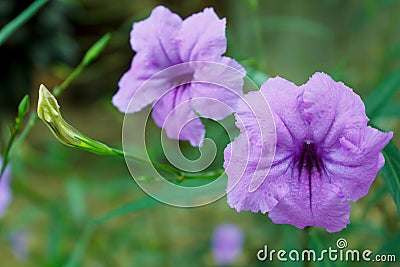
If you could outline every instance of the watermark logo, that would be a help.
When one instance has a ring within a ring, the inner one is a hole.
[[[375,254],[369,249],[362,250],[356,249],[348,249],[348,244],[347,240],[343,238],[339,238],[336,243],[336,248],[329,247],[318,252],[318,251],[312,249],[296,250],[286,250],[282,249],[278,250],[273,249],[269,249],[268,245],[264,245],[264,247],[257,252],[256,256],[259,261],[270,261],[268,262],[276,261],[287,262],[285,261],[304,262],[308,261],[315,262],[329,261],[336,262],[338,261],[343,262],[397,262],[396,255],[392,254]]]
[[[157,125],[162,128],[160,139],[162,152],[169,164],[181,172],[191,175],[204,171],[213,164],[217,154],[217,146],[214,140],[205,137],[200,143],[199,152],[200,156],[196,159],[190,159],[185,157],[181,150],[179,140],[185,140],[203,127],[199,118],[211,118],[215,121],[224,129],[230,140],[235,140],[238,129],[247,137],[242,139],[241,149],[231,149],[230,158],[235,159],[239,158],[239,164],[235,164],[235,172],[240,178],[245,171],[252,156],[253,161],[262,168],[263,172],[270,168],[275,152],[276,131],[271,110],[265,97],[259,92],[256,84],[240,70],[229,65],[214,62],[200,61],[195,61],[175,65],[167,68],[155,74],[143,82],[131,98],[127,108],[131,113],[125,114],[122,132],[123,146],[124,152],[142,159],[147,162],[151,162],[150,154],[147,149],[150,141],[147,137],[152,136],[152,141],[157,138],[148,131],[147,124],[151,115]],[[147,194],[161,202],[175,207],[194,207],[206,205],[221,198],[238,183],[239,179],[227,189],[227,175],[223,173],[207,184],[195,186],[184,186],[170,181],[167,173],[161,172],[154,166],[143,168],[126,156],[126,163],[131,174],[137,183]],[[260,140],[263,140],[263,155],[251,155],[250,131],[246,125],[251,118],[257,121],[251,131],[257,131]],[[236,127],[221,120],[236,111],[234,107],[239,104],[246,106],[251,116],[235,116]],[[249,192],[255,191],[264,181],[265,175],[254,175],[248,188]],[[152,107],[145,109],[139,114],[135,113],[144,107],[143,99],[145,95],[154,103]],[[254,94],[244,96],[242,90],[243,85]],[[153,177],[158,183],[152,183],[142,179],[142,177]],[[249,101],[252,97],[257,101]],[[263,124],[258,120],[263,119]],[[227,164],[226,169],[232,164]]]

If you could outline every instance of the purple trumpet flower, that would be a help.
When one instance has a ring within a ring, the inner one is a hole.
[[[123,113],[133,113],[139,111],[149,104],[153,104],[152,116],[156,124],[164,129],[170,138],[189,141],[194,146],[199,146],[204,138],[205,130],[203,125],[198,117],[210,118],[216,120],[220,120],[231,114],[238,96],[242,95],[243,79],[245,71],[235,60],[222,56],[226,52],[225,19],[219,19],[212,8],[208,8],[183,20],[179,16],[163,6],[157,6],[152,12],[149,18],[133,24],[131,35],[131,45],[136,54],[132,61],[131,68],[124,74],[119,83],[119,89],[112,99],[113,104]]]
[[[315,73],[306,84],[299,86],[279,77],[268,79],[258,92],[251,92],[245,96],[247,103],[238,104],[236,117],[238,122],[245,119],[245,127],[239,126],[241,133],[225,151],[225,167],[228,177],[228,204],[238,211],[245,210],[256,212],[268,213],[272,221],[279,224],[291,224],[302,229],[308,226],[317,226],[325,228],[329,232],[341,231],[350,221],[350,201],[354,202],[366,195],[378,172],[383,166],[385,161],[381,151],[388,143],[393,136],[393,132],[385,133],[366,125],[368,120],[362,99],[343,83],[333,81],[331,77],[323,73]],[[252,113],[260,97],[253,97],[258,94],[266,99],[271,109],[273,120],[266,120]],[[261,137],[261,132],[273,128],[275,123],[276,142],[265,150],[266,139]],[[261,181],[255,189],[251,184],[254,177]],[[247,159],[243,154],[247,145],[250,152]],[[246,165],[243,172],[240,166]]]

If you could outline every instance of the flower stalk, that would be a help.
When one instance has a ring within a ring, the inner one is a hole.
[[[111,155],[120,156],[132,159],[142,163],[151,164],[156,167],[177,176],[173,181],[180,182],[189,179],[215,179],[224,174],[223,169],[219,170],[202,173],[185,173],[171,166],[149,161],[128,153],[126,153],[118,149],[110,147],[103,143],[92,139],[83,134],[68,123],[63,118],[60,111],[60,107],[54,95],[42,84],[39,89],[39,97],[37,111],[38,117],[46,124],[58,141],[68,146],[78,148],[93,153],[106,156]]]
[[[10,128],[11,135],[6,148],[5,152],[3,154],[3,158],[4,160],[3,165],[0,171],[0,179],[6,168],[8,164],[11,153],[12,155],[13,148],[23,141],[33,127],[39,119],[36,113],[34,112],[31,113],[23,129],[21,126],[24,117],[29,111],[29,97],[25,96],[19,105],[18,110],[18,116],[16,119],[15,125]],[[105,35],[89,48],[81,62],[71,73],[64,81],[61,85],[54,88],[53,92],[56,97],[60,95],[64,90],[68,88],[71,83],[82,73],[85,68],[97,58],[106,46],[109,41],[111,37],[110,33],[105,34]]]

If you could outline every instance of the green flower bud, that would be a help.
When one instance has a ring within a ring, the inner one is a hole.
[[[113,149],[102,143],[91,139],[81,133],[65,121],[62,117],[60,111],[60,107],[55,97],[51,93],[44,85],[40,85],[39,92],[39,97],[37,111],[38,116],[50,129],[55,137],[62,143],[66,145],[83,149],[97,154],[104,155],[117,154]]]

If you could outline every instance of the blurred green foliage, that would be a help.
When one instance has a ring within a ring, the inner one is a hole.
[[[80,130],[115,147],[120,147],[122,116],[110,103],[110,98],[116,91],[119,78],[129,67],[133,54],[129,45],[129,33],[132,23],[147,17],[154,6],[163,4],[184,17],[212,5],[221,17],[227,17],[228,54],[250,66],[249,73],[256,78],[256,84],[262,83],[263,75],[273,76],[278,75],[301,84],[316,71],[324,71],[345,82],[365,99],[374,123],[385,130],[398,130],[400,115],[398,73],[400,66],[400,2],[395,0],[347,1],[343,0],[279,1],[236,0],[232,1],[165,1],[53,0],[0,47],[0,125],[3,135],[16,116],[16,105],[29,90],[33,99],[41,82],[46,82],[50,88],[61,83],[73,69],[89,46],[107,32],[113,32],[113,37],[105,51],[74,83],[61,98],[66,119]],[[304,237],[304,232],[291,226],[273,224],[266,215],[244,212],[238,213],[228,207],[225,198],[205,207],[193,209],[183,209],[160,205],[155,206],[135,184],[122,160],[118,158],[105,158],[61,146],[43,126],[38,124],[16,152],[12,161],[14,199],[5,216],[0,219],[0,266],[61,266],[67,262],[87,266],[214,266],[209,246],[212,230],[221,222],[232,222],[243,228],[245,235],[244,253],[234,266],[280,266],[280,262],[264,263],[257,261],[256,252],[266,244],[276,249],[301,249],[305,241],[312,248],[320,250],[336,246],[337,238],[346,238],[350,248],[369,249],[377,253],[392,253],[400,260],[400,226],[396,207],[382,178],[378,176],[368,195],[353,205],[350,225],[340,233],[330,234],[321,229],[311,227],[308,237]],[[30,4],[25,1],[3,0],[0,4],[0,28]],[[220,167],[222,163],[222,152],[229,139],[214,122],[206,121],[207,135],[215,139],[218,147],[217,159],[210,168]],[[166,161],[159,144],[160,129],[150,120],[146,133],[151,157],[160,162]],[[21,230],[26,236],[28,252],[26,259],[15,257],[12,248],[11,235]],[[180,145],[185,155],[196,159],[198,151],[184,142]],[[354,266],[349,262],[320,263],[314,266]],[[400,144],[395,133],[394,144]],[[101,223],[104,218],[113,218]],[[389,263],[383,266],[397,266]]]

